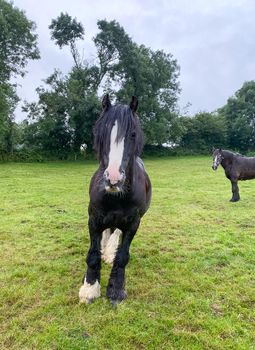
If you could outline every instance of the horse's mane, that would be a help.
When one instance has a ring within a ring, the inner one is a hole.
[[[234,152],[234,153],[236,156],[245,157],[245,156],[237,152]]]
[[[132,111],[128,105],[116,104],[118,105],[111,106],[105,111],[103,111],[101,115],[97,121],[94,128],[94,148],[96,152],[99,159],[109,152],[110,139],[110,135],[113,125],[117,119],[118,125],[118,131],[116,140],[117,142],[134,132],[135,152],[134,156],[138,156],[141,154],[143,146],[143,135],[138,118]]]
[[[235,152],[227,150],[223,150],[223,152],[233,156],[236,156],[245,157],[245,156],[237,152]]]

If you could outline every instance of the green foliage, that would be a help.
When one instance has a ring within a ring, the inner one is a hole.
[[[26,104],[23,109],[28,113],[28,119],[23,122],[24,131],[23,136],[23,140],[25,148],[29,149],[31,145],[35,150],[53,153],[60,159],[65,159],[70,151],[71,149],[71,131],[68,122],[66,95],[66,85],[59,72],[55,71],[55,73],[45,81],[51,87],[50,91],[42,87],[38,88],[37,90],[39,97],[39,102],[36,104]]]
[[[179,136],[176,119],[177,100],[179,91],[179,85],[177,80],[179,75],[179,67],[170,54],[167,54],[162,51],[154,51],[148,48],[143,45],[139,46],[131,40],[122,27],[115,21],[108,22],[105,20],[97,22],[100,30],[94,41],[98,51],[98,55],[102,72],[107,72],[108,77],[112,80],[111,88],[107,87],[118,100],[126,103],[133,94],[139,98],[139,115],[145,134],[147,143],[152,144],[161,144],[165,142],[173,141]],[[114,88],[117,84],[118,88]]]
[[[59,71],[55,71],[52,75],[45,80],[46,88],[41,87],[37,89],[39,99],[38,103],[26,103],[24,110],[29,114],[24,129],[24,146],[28,149],[30,144],[36,149],[44,153],[47,152],[52,155],[56,156],[60,159],[66,159],[70,153],[74,152],[76,158],[80,152],[80,148],[82,144],[86,144],[88,149],[92,150],[92,128],[99,113],[100,109],[100,104],[97,95],[98,81],[98,67],[81,62],[76,46],[76,41],[83,38],[84,32],[83,26],[67,14],[62,13],[57,19],[53,20],[50,26],[52,38],[61,49],[65,45],[69,45],[75,64],[68,75],[63,77]]]
[[[77,157],[80,152],[80,146],[85,143],[91,152],[93,140],[92,129],[96,119],[100,111],[100,103],[98,98],[91,88],[90,73],[89,68],[74,68],[64,79],[58,71],[57,71],[46,80],[47,88],[38,87],[37,91],[39,98],[39,103],[26,103],[23,110],[28,113],[28,117],[24,123],[24,131],[23,135],[24,145],[26,149],[31,146],[44,153],[46,152],[60,159],[66,159],[71,152],[75,153]]]
[[[49,28],[51,31],[51,37],[60,48],[64,46],[70,46],[71,52],[77,67],[80,65],[79,59],[79,55],[77,51],[75,44],[76,40],[83,38],[84,34],[84,29],[81,23],[77,22],[76,18],[72,19],[72,17],[67,14],[61,13],[57,19],[53,19]]]
[[[18,98],[16,94],[16,86],[9,80],[19,75],[23,76],[25,73],[25,67],[29,59],[39,59],[39,52],[36,45],[37,37],[34,32],[35,28],[35,24],[27,19],[23,11],[20,10],[11,3],[4,0],[0,0],[0,158],[3,158],[13,153],[14,147],[19,141],[19,136],[18,127],[14,121],[14,111],[18,101]]]
[[[176,111],[176,105],[179,88],[177,80],[179,72],[179,68],[176,61],[162,51],[155,52],[148,48],[136,45],[116,21],[98,21],[99,32],[94,39],[97,52],[98,60],[90,65],[87,61],[81,62],[76,47],[76,41],[83,38],[84,30],[82,25],[68,15],[62,13],[57,19],[53,20],[50,26],[52,37],[60,48],[65,45],[69,46],[75,63],[69,74],[63,77],[58,71],[45,80],[47,88],[38,88],[39,103],[26,104],[24,110],[29,114],[26,122],[27,128],[24,134],[24,147],[32,146],[43,151],[51,151],[59,156],[63,153],[65,159],[67,153],[71,151],[78,155],[82,144],[86,144],[88,151],[92,151],[92,132],[95,121],[100,113],[100,100],[99,96],[102,89],[110,94],[114,98],[127,104],[133,94],[139,98],[139,115],[145,132],[147,143],[155,143],[159,144],[178,138],[179,132]]]
[[[0,0],[0,80],[3,81],[9,80],[10,76],[24,75],[24,69],[29,59],[39,59],[39,51],[37,47],[37,36],[34,32],[35,30],[35,26],[34,22],[28,20],[25,14],[11,3],[4,0]]]
[[[225,119],[221,115],[217,114],[202,112],[197,114],[193,117],[182,117],[180,121],[184,129],[180,144],[181,148],[187,149],[191,151],[205,151],[210,152],[213,147],[223,147],[226,145],[227,137],[227,129]]]
[[[68,350],[117,350],[121,349],[134,350],[140,349],[153,350],[250,350],[254,348],[255,321],[254,294],[254,274],[255,256],[254,233],[254,210],[255,182],[251,181],[241,182],[242,200],[237,203],[230,203],[230,185],[222,169],[214,172],[210,168],[212,160],[207,157],[185,157],[187,158],[147,159],[145,165],[153,184],[153,197],[150,209],[144,217],[131,246],[130,262],[126,270],[126,286],[128,298],[114,309],[106,298],[105,293],[111,266],[102,263],[101,278],[101,297],[90,305],[79,304],[78,293],[85,268],[85,257],[89,247],[89,237],[87,225],[87,211],[89,179],[96,168],[96,162],[54,162],[38,164],[1,164],[0,171],[0,263],[2,270],[0,276],[0,313],[1,349],[16,350],[26,349],[47,350],[59,349]]]
[[[128,74],[129,78],[134,82],[134,74],[132,74],[135,67],[135,59],[134,44],[129,36],[125,32],[118,22],[114,21],[109,22],[105,20],[102,20],[97,23],[99,30],[99,32],[94,39],[94,42],[97,49],[99,63],[100,65],[100,82],[106,73],[109,77],[114,80],[115,83],[121,83],[121,80],[126,78]],[[131,74],[127,73],[128,69]],[[133,87],[136,89],[136,86]],[[130,95],[127,97],[130,98]]]
[[[139,100],[138,112],[145,135],[147,150],[160,154],[201,153],[210,152],[212,147],[225,147],[247,153],[255,150],[255,81],[246,82],[240,90],[216,113],[199,113],[193,117],[179,117],[178,104],[179,88],[179,67],[172,55],[160,50],[155,51],[142,45],[136,44],[117,21],[100,20],[97,24],[99,31],[93,39],[98,54],[94,62],[82,61],[76,45],[77,41],[84,38],[84,28],[82,24],[67,14],[62,13],[57,18],[52,20],[49,27],[52,39],[59,47],[68,46],[73,57],[74,65],[68,74],[63,76],[57,70],[45,80],[46,86],[37,88],[39,103],[26,103],[24,109],[27,113],[27,118],[21,127],[21,146],[25,151],[31,148],[36,152],[67,160],[69,154],[79,155],[81,145],[86,144],[88,153],[92,151],[93,140],[92,133],[94,123],[100,112],[100,102],[102,91],[110,94],[113,101],[127,103],[134,94]],[[9,54],[9,62],[6,58],[7,52],[3,51],[0,56],[0,66],[6,67],[3,73],[7,76],[24,74],[24,66],[29,58],[39,58],[33,22],[27,20],[24,13],[5,1],[0,0],[1,10],[0,21],[4,29],[0,37],[3,47],[8,43],[8,50],[13,50],[17,58]],[[11,114],[17,101],[14,97],[14,89],[6,80],[0,87],[0,148],[11,151],[15,143],[11,138],[16,127]],[[15,30],[26,37],[23,49],[19,35],[15,38]],[[10,13],[11,23],[6,20]],[[162,145],[171,146],[163,149]],[[9,26],[15,21],[15,25]]]
[[[84,34],[84,29],[82,25],[82,24],[77,22],[76,18],[72,19],[72,17],[67,14],[61,13],[59,17],[57,19],[53,19],[51,24],[49,27],[51,30],[51,37],[61,49],[63,46],[70,45],[70,43],[74,43],[77,39],[82,39]]]
[[[74,152],[78,153],[82,144],[86,144],[89,151],[92,151],[93,139],[93,126],[101,111],[101,105],[95,89],[94,72],[94,66],[85,65],[84,67],[78,69],[74,68],[69,75],[67,81],[68,112],[70,119],[70,125],[73,131],[72,145]]]
[[[226,105],[220,109],[220,113],[225,116],[227,122],[228,132],[228,141],[231,148],[243,151],[255,150],[255,85],[255,81],[250,81],[244,83],[240,90],[235,93],[234,97],[229,98]]]
[[[15,145],[18,141],[17,132],[17,126],[14,120],[13,116],[14,110],[18,101],[18,98],[12,85],[8,83],[0,82],[0,153],[12,153],[13,149]]]

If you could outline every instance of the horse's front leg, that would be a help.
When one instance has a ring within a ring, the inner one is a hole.
[[[80,302],[84,303],[90,303],[96,298],[100,297],[100,277],[101,261],[100,244],[102,233],[102,229],[95,224],[95,220],[91,217],[89,220],[90,245],[86,260],[87,264],[87,271],[85,275],[83,280],[83,284],[80,289],[79,296]]]
[[[140,218],[137,218],[127,230],[123,230],[123,235],[122,242],[117,251],[113,264],[107,288],[107,296],[110,300],[113,305],[124,300],[127,296],[125,289],[125,268],[128,263],[129,259],[129,251],[130,245],[135,234],[139,226]]]
[[[232,197],[230,201],[232,202],[236,202],[240,200],[239,189],[237,184],[237,180],[231,180],[232,190]]]

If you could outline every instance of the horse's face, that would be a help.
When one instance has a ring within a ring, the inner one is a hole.
[[[103,176],[103,182],[106,192],[113,193],[123,192],[129,166],[134,158],[140,152],[142,140],[142,134],[135,113],[137,105],[137,100],[132,99],[130,106],[123,105],[111,106],[108,98],[107,103],[108,105],[106,109],[103,104],[104,111],[101,118],[96,126],[96,138],[101,133],[103,141],[99,145],[99,155],[101,164],[104,169]],[[136,106],[132,106],[132,102],[136,102]]]
[[[122,187],[125,180],[125,170],[122,165],[122,161],[124,156],[125,142],[125,136],[120,139],[117,138],[119,125],[116,119],[110,133],[110,144],[109,151],[105,158],[106,162],[105,163],[106,168],[104,172],[104,176],[105,188],[107,192],[120,192]]]
[[[218,167],[221,163],[224,158],[223,159],[222,151],[221,149],[217,149],[213,151],[213,163],[212,168],[213,170],[217,170]]]
[[[118,120],[115,120],[111,131],[110,140],[110,145],[109,152],[107,156],[106,168],[104,174],[105,188],[107,192],[120,192],[123,190],[123,186],[125,182],[127,168],[135,150],[135,139],[136,135],[135,131],[130,130],[120,139],[117,138],[119,125],[118,124]]]

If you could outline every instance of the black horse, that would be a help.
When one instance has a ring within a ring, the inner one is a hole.
[[[133,96],[129,106],[120,104],[112,106],[108,95],[105,95],[102,102],[103,111],[96,123],[94,130],[94,146],[100,162],[99,168],[92,177],[89,192],[90,196],[88,225],[90,237],[90,246],[87,257],[87,271],[84,277],[79,293],[80,301],[88,303],[100,296],[100,279],[101,259],[113,264],[107,288],[107,296],[114,305],[126,298],[125,285],[125,268],[129,260],[129,250],[131,242],[139,226],[141,217],[145,214],[149,206],[151,197],[151,186],[149,178],[144,169],[143,163],[139,157],[143,147],[143,135],[136,112],[138,101]]]
[[[255,157],[246,157],[239,154],[231,152],[227,150],[217,149],[213,151],[213,163],[212,168],[216,171],[220,163],[224,169],[226,177],[231,181],[232,187],[232,197],[230,201],[233,202],[239,201],[240,199],[238,184],[238,180],[247,180],[255,178]]]

